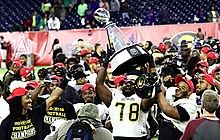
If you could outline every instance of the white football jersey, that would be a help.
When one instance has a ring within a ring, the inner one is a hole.
[[[181,132],[184,132],[185,129],[187,124],[188,124],[188,122],[193,119],[195,119],[195,115],[197,108],[196,104],[193,102],[192,101],[192,100],[184,98],[180,99],[172,103],[173,106],[177,106],[178,105],[184,108],[188,113],[190,117],[190,119],[189,121],[181,121],[176,119],[171,118],[165,115],[163,112],[161,113],[164,118],[171,121]]]
[[[113,136],[130,137],[139,137],[146,136],[147,134],[146,124],[148,113],[141,111],[141,101],[142,99],[135,94],[129,97],[125,97],[119,90],[113,90],[112,95],[112,99],[111,104],[109,108],[109,112],[110,118],[112,124],[113,130]]]
[[[177,87],[169,87],[166,91],[166,95],[165,95],[168,102],[171,104],[174,102],[175,98],[176,91]]]
[[[193,93],[191,94],[189,99],[193,101],[197,106],[197,110],[195,114],[196,114],[196,118],[201,118],[203,114],[202,104],[202,100],[201,97],[196,95],[196,93]]]

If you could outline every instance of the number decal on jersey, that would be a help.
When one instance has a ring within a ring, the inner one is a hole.
[[[129,107],[129,120],[132,121],[137,121],[139,117],[140,109],[139,104],[137,103],[131,103]],[[123,121],[124,111],[125,103],[117,102],[115,105],[116,107],[121,106],[120,117],[120,121]]]
[[[120,117],[120,121],[124,120],[123,119],[124,109],[125,103],[123,103],[117,102],[115,106],[118,107],[120,105],[121,106]]]
[[[139,110],[140,112],[139,104],[137,103],[134,103],[130,104],[129,120],[132,121],[137,121],[139,117]]]

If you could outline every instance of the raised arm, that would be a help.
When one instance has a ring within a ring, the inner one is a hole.
[[[50,96],[46,101],[46,111],[48,111],[49,107],[51,107],[54,102],[58,99],[59,99],[59,98],[62,94],[65,89],[65,87],[66,87],[68,83],[68,79],[65,78],[63,82],[61,83],[59,87],[58,87],[52,92]]]
[[[152,99],[142,99],[141,103],[143,111],[144,110],[145,111],[149,111],[155,102],[155,98],[150,98]]]
[[[107,73],[106,71],[108,67],[110,57],[112,56],[110,55],[113,55],[115,51],[113,47],[110,47],[108,44],[107,47],[107,52],[104,62],[103,60],[103,65],[100,69],[97,76],[96,80],[96,84],[97,92],[101,99],[105,104],[108,108],[109,107],[112,100],[112,93],[108,87],[104,84],[104,82],[106,78]]]
[[[45,83],[40,83],[37,88],[32,91],[31,96],[33,106],[36,106],[37,104],[37,97],[40,92],[41,92],[45,85],[43,84]]]
[[[155,102],[157,100],[155,99],[157,94],[158,93],[162,91],[157,89],[160,89],[159,85],[160,87],[160,84],[156,84],[158,85],[155,85],[154,89],[155,87],[155,96],[151,98],[147,99],[142,99],[141,103],[142,107],[142,110],[145,111],[149,111]]]
[[[142,110],[147,111],[149,111],[151,107],[152,107],[155,102],[155,97],[148,99],[142,99],[141,103],[142,107]],[[153,57],[153,55],[147,52],[149,56],[148,57],[148,64],[150,68],[150,73],[157,75],[157,72],[155,67],[155,63]],[[154,91],[157,92],[157,91],[158,90]]]
[[[158,97],[157,95],[159,105],[163,113],[164,112],[167,116],[180,120],[180,116],[176,107],[169,104],[164,95],[165,92],[162,92],[158,94]]]
[[[158,103],[163,113],[164,113],[168,116],[175,119],[180,120],[185,120],[185,121],[189,119],[189,115],[186,110],[182,107],[178,106],[173,106],[169,104],[165,96],[164,97],[165,91],[160,92],[157,96],[158,102]]]
[[[98,75],[96,81],[96,86],[97,92],[101,99],[105,104],[108,108],[109,107],[112,99],[112,93],[109,89],[104,83],[106,77],[107,71],[106,73],[106,69],[105,67],[101,67],[101,68],[98,73]]]

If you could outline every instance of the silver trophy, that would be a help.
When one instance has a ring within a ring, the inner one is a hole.
[[[143,66],[148,60],[148,55],[139,45],[135,43],[120,30],[115,24],[115,23],[109,21],[110,19],[110,15],[108,11],[106,9],[102,8],[99,8],[95,11],[94,15],[95,19],[99,22],[103,23],[106,26],[104,27],[107,32],[107,37],[109,46],[111,46],[112,43],[115,50],[115,53],[111,56],[110,60],[112,69],[113,71],[113,75],[117,76],[118,75],[124,74],[135,69],[135,68],[139,66]],[[126,39],[127,39],[129,45],[128,46],[122,38],[122,36]]]

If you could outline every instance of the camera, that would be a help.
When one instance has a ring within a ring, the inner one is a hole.
[[[180,58],[176,55],[177,56],[173,56],[166,61],[164,63],[164,67],[162,68],[161,75],[167,75],[176,76],[177,74],[181,74],[181,73],[178,69],[178,68],[182,68],[182,59]]]
[[[49,77],[46,78],[42,81],[46,84],[51,83],[54,81]]]

